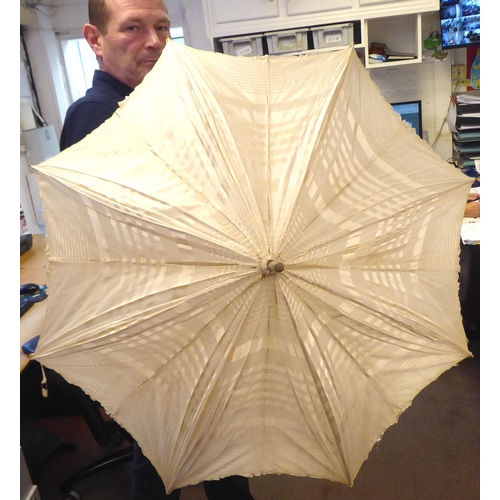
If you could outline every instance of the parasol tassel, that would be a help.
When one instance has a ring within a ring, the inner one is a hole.
[[[42,374],[42,378],[41,385],[42,395],[44,398],[48,398],[49,394],[48,389],[48,384],[46,375],[44,369],[43,365],[39,365],[41,366]]]

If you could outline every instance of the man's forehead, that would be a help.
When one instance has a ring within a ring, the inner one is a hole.
[[[168,11],[166,6],[162,0],[106,0],[108,8],[113,15],[121,14],[125,14],[130,11],[139,10],[162,10],[165,14],[165,18],[168,18]]]

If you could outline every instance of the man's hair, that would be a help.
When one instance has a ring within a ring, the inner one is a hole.
[[[110,15],[109,9],[106,4],[106,0],[89,0],[88,7],[89,23],[97,27],[101,34],[105,35],[107,32],[107,26],[109,21]]]

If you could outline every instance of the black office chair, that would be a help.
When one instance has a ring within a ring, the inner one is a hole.
[[[100,405],[88,396],[78,387],[69,383],[55,371],[45,368],[49,393],[49,398],[42,397],[41,388],[42,375],[41,368],[38,362],[32,360],[21,374],[21,416],[25,423],[35,422],[37,418],[78,414],[83,416],[91,432],[99,446],[105,447],[111,444],[119,445],[126,440],[132,444],[91,464],[76,472],[62,482],[60,489],[63,500],[80,500],[81,496],[75,491],[75,485],[87,477],[123,463],[133,460],[133,438],[113,420],[104,418],[101,412]],[[46,455],[58,450],[74,451],[76,447],[56,437],[51,440],[51,450],[47,449]],[[26,450],[28,468],[36,466],[29,453],[29,436],[25,436],[25,445],[22,450]],[[27,353],[34,352],[36,341],[22,348]],[[40,463],[41,449],[37,442],[37,459]]]

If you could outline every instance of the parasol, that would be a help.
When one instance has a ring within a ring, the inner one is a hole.
[[[459,236],[470,180],[441,159],[400,118],[380,94],[352,48],[317,56],[240,58],[195,50],[169,42],[156,66],[109,120],[79,143],[36,167],[47,221],[50,295],[45,326],[33,359],[58,372],[102,404],[109,414],[132,434],[161,475],[167,490],[235,474],[247,476],[280,473],[328,479],[351,484],[374,444],[426,385],[470,354],[461,322],[458,295]]]

